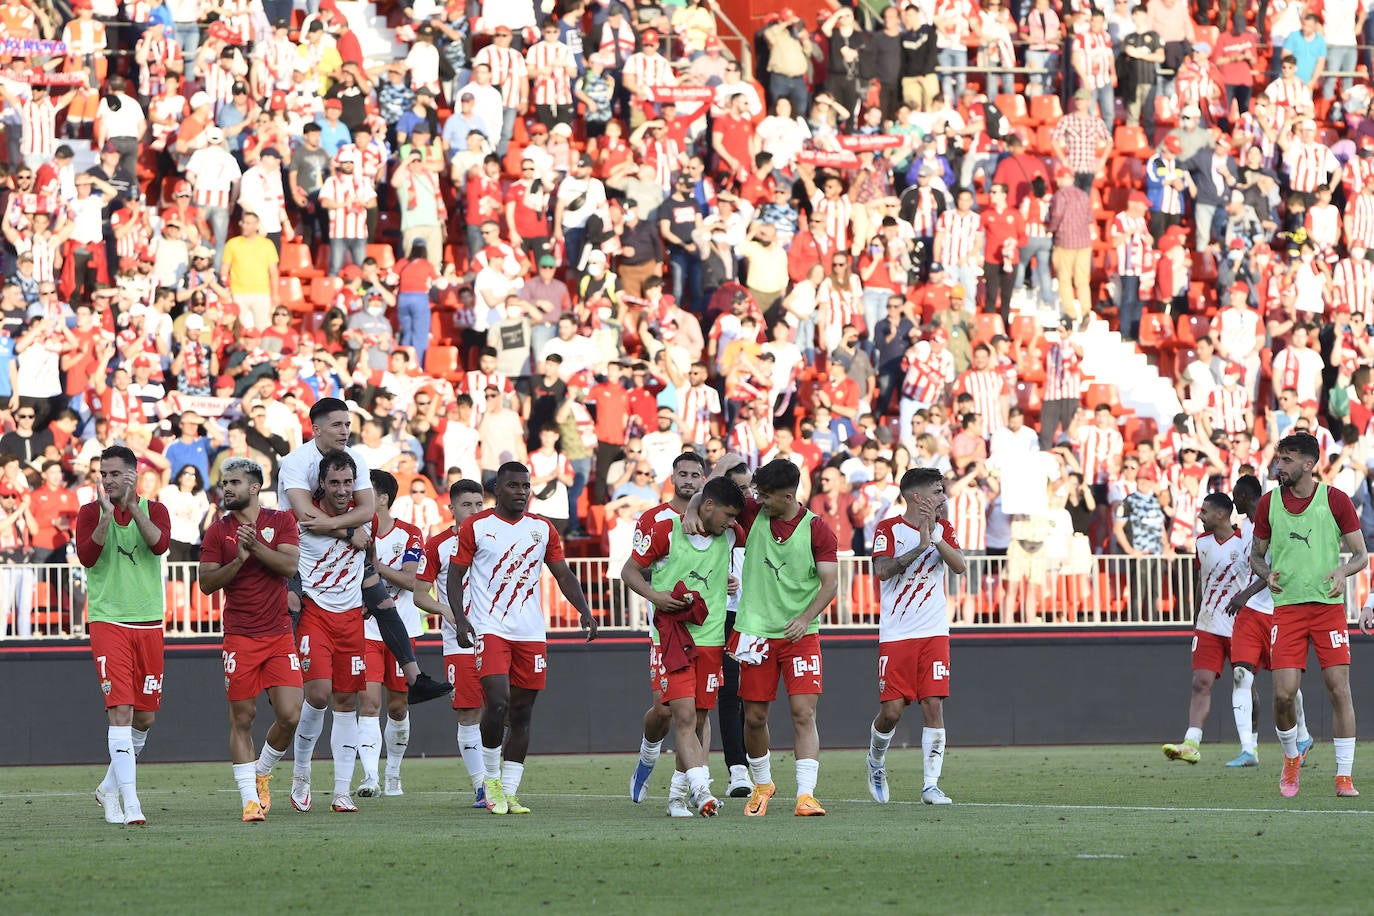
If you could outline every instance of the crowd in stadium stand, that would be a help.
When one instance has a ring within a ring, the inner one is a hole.
[[[684,448],[801,465],[804,499],[858,556],[870,550],[876,521],[900,511],[896,481],[911,466],[947,470],[951,517],[965,549],[1034,558],[1033,569],[1087,568],[1094,552],[1154,555],[1191,551],[1201,496],[1265,469],[1278,436],[1305,429],[1323,442],[1322,479],[1353,494],[1374,541],[1374,504],[1366,475],[1374,401],[1374,137],[1363,0],[1088,5],[1074,0],[918,0],[870,14],[837,4],[811,22],[781,8],[742,46],[720,34],[715,1],[383,3],[370,33],[363,4],[325,0],[295,11],[291,0],[75,0],[70,13],[43,0],[4,0],[0,322],[0,553],[7,561],[66,562],[76,507],[91,499],[101,448],[122,441],[140,457],[140,491],[169,505],[174,560],[195,560],[224,459],[248,454],[269,468],[310,433],[306,410],[322,395],[347,398],[368,463],[401,479],[396,515],[432,533],[448,523],[446,487],[460,477],[487,479],[507,459],[531,465],[535,502],[584,555],[624,555],[636,513],[662,500],[672,458]],[[1176,382],[1183,413],[1160,424],[1123,407],[1112,378],[1083,378],[1083,346],[1105,321]],[[366,57],[361,37],[394,33],[400,57]]]

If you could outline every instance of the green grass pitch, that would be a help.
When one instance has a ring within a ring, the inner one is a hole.
[[[830,812],[826,818],[797,819],[790,811],[795,779],[790,754],[773,755],[779,792],[766,819],[745,819],[742,800],[729,799],[719,818],[672,821],[663,815],[672,756],[661,758],[648,803],[636,806],[625,797],[632,756],[532,757],[520,793],[534,815],[499,817],[471,809],[465,774],[457,758],[406,761],[403,798],[358,799],[361,814],[346,816],[328,810],[331,765],[315,761],[315,810],[303,815],[289,808],[290,761],[274,778],[275,806],[265,824],[241,824],[228,764],[139,766],[147,828],[107,826],[91,795],[102,767],[0,768],[0,913],[504,913],[870,913],[954,913],[1371,912],[1374,883],[1366,864],[1374,814],[1374,782],[1355,781],[1370,791],[1360,799],[1336,799],[1333,790],[1334,759],[1329,743],[1315,746],[1297,799],[1278,796],[1278,748],[1263,744],[1260,768],[1228,771],[1233,745],[1207,744],[1199,766],[1165,762],[1157,747],[950,749],[941,784],[957,804],[939,809],[919,805],[920,751],[894,749],[888,757],[893,802],[883,808],[867,799],[862,751],[823,752],[818,795]],[[719,756],[713,758],[717,789],[724,783]]]

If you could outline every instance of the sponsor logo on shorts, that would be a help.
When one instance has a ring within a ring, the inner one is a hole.
[[[480,654],[475,656],[474,661],[476,671],[480,672],[482,669],[482,658]]]
[[[1271,627],[1270,634],[1270,638],[1271,646],[1275,644],[1277,639],[1278,632],[1278,628],[1276,624]]]
[[[932,676],[934,680],[941,680],[949,677],[949,668],[941,661],[937,660],[932,663]]]
[[[1348,632],[1344,630],[1331,630],[1328,634],[1333,649],[1337,649],[1343,646],[1349,646],[1349,639]]]
[[[706,692],[711,693],[717,692],[719,685],[719,677],[715,674],[708,674],[706,681]]]
[[[149,695],[162,692],[162,678],[149,675],[144,678],[143,693]]]

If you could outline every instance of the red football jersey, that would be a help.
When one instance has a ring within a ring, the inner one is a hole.
[[[240,571],[225,588],[226,604],[223,616],[225,635],[264,637],[292,632],[287,602],[286,580],[267,569],[256,557],[250,556]],[[240,523],[232,513],[226,513],[211,524],[203,539],[201,557],[202,562],[224,565],[233,561],[237,553],[237,534]],[[299,545],[299,529],[293,512],[262,508],[256,523],[259,540],[274,548],[284,545]]]

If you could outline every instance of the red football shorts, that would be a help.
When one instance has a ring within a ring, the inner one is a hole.
[[[380,683],[390,692],[408,692],[408,685],[402,668],[383,641],[367,639],[365,643],[365,677],[367,683]],[[411,639],[412,650],[416,642]]]
[[[452,709],[478,709],[484,706],[485,700],[484,693],[477,672],[475,655],[470,653],[444,655],[447,679],[454,686],[452,704]]]
[[[950,641],[948,635],[915,638],[879,643],[878,683],[880,703],[903,698],[907,703],[916,702],[931,697],[947,698],[950,694]]]
[[[1219,676],[1224,669],[1231,652],[1231,639],[1210,632],[1195,630],[1192,642],[1192,670],[1208,670]]]
[[[227,698],[231,702],[254,698],[268,688],[282,686],[301,688],[303,686],[300,660],[296,650],[296,644],[290,632],[275,636],[261,637],[226,635],[223,642],[222,657]]]
[[[135,627],[93,620],[89,625],[90,643],[106,708],[129,706],[141,711],[155,711],[160,708],[164,670],[164,630],[162,626]]]
[[[364,690],[366,685],[365,634],[361,608],[341,613],[334,613],[321,608],[306,597],[296,633],[304,680],[329,679],[335,692],[354,693]]]
[[[1245,607],[1237,613],[1232,635],[1230,651],[1232,663],[1249,665],[1254,670],[1271,670],[1270,644],[1272,637],[1273,616]]]
[[[673,700],[691,697],[695,699],[697,709],[707,710],[716,708],[718,693],[722,679],[723,647],[697,647],[695,658],[689,666],[676,672],[669,672],[663,667],[661,647],[657,645],[650,645],[650,685],[656,701],[665,704]]]
[[[1315,647],[1319,665],[1322,669],[1351,663],[1349,643],[1348,624],[1343,606],[1339,604],[1304,603],[1276,607],[1271,638],[1271,662],[1273,670],[1288,668],[1305,670],[1308,656],[1308,641]]]
[[[511,686],[534,690],[543,690],[546,682],[547,652],[546,642],[514,641],[492,634],[476,636],[475,666],[479,677],[508,675]]]
[[[740,665],[739,698],[751,702],[770,702],[776,699],[779,675],[782,679],[788,696],[822,694],[822,669],[819,634],[806,634],[795,643],[784,638],[770,639],[767,655],[761,663],[756,665]]]

